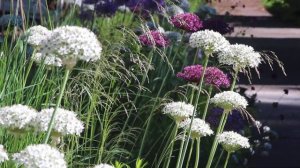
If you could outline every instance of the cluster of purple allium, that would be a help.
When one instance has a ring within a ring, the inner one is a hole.
[[[171,16],[171,21],[174,26],[181,29],[191,32],[195,32],[199,30],[203,27],[202,22],[197,15],[196,15],[192,13],[181,13],[183,14],[178,14],[172,17]]]
[[[232,27],[227,23],[220,19],[212,18],[210,19],[206,19],[208,20],[203,21],[203,29],[206,29],[215,31],[221,33],[219,34],[223,34],[232,33],[234,29],[233,27]]]
[[[230,85],[230,81],[228,77],[224,72],[219,69],[215,67],[207,67],[205,74],[205,83],[207,84],[214,85],[218,87],[228,88]]]
[[[220,87],[227,88],[230,86],[230,82],[227,75],[222,71],[219,69],[215,67],[207,67],[204,78],[206,84],[209,85],[213,85],[217,87]],[[184,68],[182,72],[177,73],[177,77],[181,78],[187,81],[197,83],[199,82],[203,72],[203,67],[200,65],[192,65]]]
[[[133,11],[139,12],[148,11],[158,11],[163,7],[165,6],[165,1],[163,0],[128,0],[128,1],[125,5],[131,9]]]
[[[95,9],[97,15],[102,16],[113,16],[116,12],[118,8],[119,5],[114,1],[112,0],[84,0],[83,3],[86,4],[95,5],[94,7],[94,11]],[[84,11],[81,13],[85,13],[89,11]]]
[[[162,32],[156,31],[149,31],[139,36],[139,39],[142,44],[146,46],[150,46],[165,47],[169,44],[169,41],[166,36],[161,33]]]
[[[245,125],[245,121],[241,114],[238,110],[232,110],[231,113],[229,113],[224,129],[228,131],[234,131],[238,132],[244,129]],[[217,128],[219,124],[221,116],[223,112],[223,109],[219,108],[214,108],[212,109],[211,109],[209,114],[206,120],[212,127]]]
[[[177,77],[180,78],[181,78],[187,81],[197,83],[200,81],[201,76],[203,69],[204,68],[200,65],[190,65],[192,66],[188,66],[183,69],[183,72],[181,72],[177,73]]]

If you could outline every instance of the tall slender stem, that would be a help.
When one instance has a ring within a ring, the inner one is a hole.
[[[198,166],[200,158],[200,145],[201,141],[200,138],[201,137],[197,138],[197,142],[196,153],[195,163],[194,168],[198,168]]]
[[[216,136],[223,131],[223,130],[225,126],[225,124],[227,120],[228,114],[230,111],[224,109],[219,125],[217,130],[216,135],[213,142],[213,146],[212,146],[208,161],[206,167],[206,168],[210,168],[216,151],[217,147],[218,144],[216,138],[217,140]],[[232,92],[236,84],[237,76],[239,71],[237,70],[235,70],[235,72],[231,87],[230,91],[231,90]]]
[[[203,114],[202,119],[205,120],[207,113],[210,100],[213,88],[213,87],[211,84],[209,87],[208,95],[205,106]]]
[[[222,150],[215,165],[214,168],[218,168],[219,163],[224,153],[224,149],[222,149]]]
[[[228,164],[229,159],[231,154],[231,152],[228,152],[227,155],[226,160],[224,166],[224,168],[226,168]]]
[[[196,140],[192,139],[191,145],[189,153],[187,162],[186,167],[189,167],[190,160],[192,155],[194,143],[194,141]]]
[[[180,145],[180,149],[177,161],[176,166],[176,168],[179,168],[181,160],[183,148],[185,140],[186,136],[185,138],[186,130],[186,128],[184,131],[182,140]]]
[[[175,142],[178,129],[178,125],[176,122],[175,128],[176,126],[175,131],[173,135],[173,141],[171,143],[170,151],[168,157],[168,161],[167,159],[166,166],[164,167],[168,168],[171,160],[173,150]]]
[[[200,81],[198,86],[198,90],[194,106],[194,109],[193,114],[191,120],[190,126],[189,126],[187,139],[189,139],[191,135],[191,128],[196,112],[198,106],[198,102],[202,91],[203,81],[204,81],[204,77],[206,70],[206,68],[208,64],[209,56],[211,55],[205,55],[204,57],[203,72],[202,72]],[[184,160],[188,145],[189,141],[187,140],[184,146],[181,160],[180,163],[180,167],[184,166],[183,165]]]
[[[54,110],[50,121],[48,127],[45,139],[44,138],[44,143],[47,144],[49,140],[51,133],[54,123],[54,119],[57,111],[61,103],[62,98],[66,87],[67,81],[69,77],[70,71],[69,69],[66,69],[63,82],[61,86],[61,87],[58,99],[57,100],[56,105]]]

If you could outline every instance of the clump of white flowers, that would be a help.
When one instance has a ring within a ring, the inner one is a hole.
[[[44,56],[40,53],[36,53],[30,58],[32,59],[37,63],[38,63],[50,66],[54,66],[61,67],[63,64],[61,59],[55,56]]]
[[[202,30],[191,34],[189,41],[190,46],[194,48],[200,48],[209,53],[216,53],[226,49],[230,46],[229,42],[227,41],[225,37],[223,37],[220,33],[212,31],[213,30]]]
[[[234,152],[240,149],[241,148],[250,148],[249,139],[235,132],[231,131],[227,131],[222,133],[218,135],[217,136],[217,140],[223,147],[227,152]]]
[[[233,44],[235,45],[231,45],[224,50],[221,51],[218,55],[218,59],[219,63],[227,65],[231,65],[235,68],[233,69],[242,69],[248,67],[253,68],[257,68],[261,62],[262,60],[261,55],[257,52],[254,51],[253,47],[241,44]]]
[[[203,120],[199,118],[194,118],[191,127],[191,137],[193,138],[197,138],[207,136],[209,136],[213,134],[213,132],[209,125]],[[192,119],[188,118],[179,123],[179,127],[184,129],[188,129],[190,128],[191,120]]]
[[[35,47],[39,47],[40,46],[42,41],[46,39],[51,35],[51,31],[46,28],[42,26],[38,25],[39,26],[34,26],[28,29],[25,33],[25,34],[27,38],[27,43],[28,43],[33,46]]]
[[[163,109],[163,113],[166,114],[170,115],[176,122],[179,122],[187,118],[188,118],[193,115],[194,107],[193,105],[185,103],[186,102],[173,102],[166,104],[164,108]]]
[[[226,110],[238,109],[242,108],[246,108],[248,104],[247,100],[244,97],[237,93],[232,91],[225,91],[217,94],[212,98],[211,98],[210,102],[221,108],[225,109]]]
[[[25,105],[18,104],[16,105],[8,106],[0,108],[0,126],[3,127],[10,129],[12,131],[22,130],[25,129],[29,128],[31,122],[33,121],[37,114],[36,110],[33,109]]]
[[[8,155],[3,146],[3,145],[0,144],[0,163],[4,162],[8,160],[9,160]]]
[[[80,135],[84,128],[82,121],[79,120],[74,112],[60,108],[58,108],[54,119],[53,130],[53,135],[61,136],[62,135]],[[52,115],[54,111],[54,108],[50,108],[48,109],[44,109],[39,112],[32,124],[38,131],[47,131]]]
[[[95,166],[94,168],[114,168],[114,166],[108,164],[102,163],[100,164]]]
[[[52,31],[50,36],[41,42],[42,44],[40,49],[38,52],[42,54],[44,58],[49,56],[53,57],[57,57],[61,59],[64,65],[68,68],[72,68],[76,64],[78,60],[82,60],[87,62],[99,60],[102,51],[102,47],[100,42],[98,41],[97,37],[93,32],[86,28],[75,26],[63,26],[57,28]]]
[[[24,150],[19,153],[13,154],[13,160],[20,165],[22,165],[26,168],[67,168],[67,165],[64,159],[64,155],[61,153],[56,149],[46,144],[40,144],[38,145],[33,145],[27,146]]]

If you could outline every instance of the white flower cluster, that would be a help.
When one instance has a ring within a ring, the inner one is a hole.
[[[67,168],[67,165],[64,159],[64,155],[61,153],[56,149],[46,144],[41,144],[37,145],[33,145],[27,146],[24,150],[19,153],[13,154],[13,160],[17,162],[19,165],[23,165],[26,168]]]
[[[185,103],[186,102],[173,102],[166,104],[164,108],[163,109],[163,113],[166,114],[170,115],[176,122],[179,122],[187,118],[188,118],[193,115],[194,107],[193,105]]]
[[[9,160],[8,155],[3,146],[3,145],[0,144],[0,163],[4,162],[8,160]]]
[[[209,136],[213,134],[213,132],[209,125],[203,120],[199,118],[194,118],[191,127],[191,136],[192,138],[196,138],[200,137]],[[191,120],[190,118],[189,118],[179,123],[179,127],[181,128],[188,129],[190,128]]]
[[[224,132],[218,135],[217,136],[217,140],[223,147],[227,152],[235,152],[235,151],[240,149],[241,148],[250,148],[249,139],[245,137],[244,137],[237,133],[232,131],[226,131],[228,132]]]
[[[108,164],[103,163],[101,164],[97,165],[93,168],[114,168],[114,166]]]
[[[244,97],[237,93],[232,91],[225,91],[217,94],[209,101],[217,106],[222,108],[226,110],[229,110],[241,108],[246,108],[248,104],[247,100]]]
[[[224,50],[221,51],[218,55],[218,59],[219,63],[227,65],[231,65],[236,69],[249,67],[254,68],[258,67],[261,62],[262,61],[261,56],[259,53],[254,51],[253,47],[241,44],[233,44],[235,45],[231,45]]]
[[[25,34],[27,38],[27,43],[28,43],[33,46],[35,47],[39,47],[40,46],[42,41],[49,37],[51,35],[51,31],[46,28],[42,26],[38,25],[39,26],[34,26],[28,29],[25,33]]]
[[[42,43],[41,47],[39,51],[44,57],[57,57],[61,59],[64,65],[71,67],[75,65],[78,60],[82,60],[87,62],[91,61],[95,61],[100,59],[102,48],[101,44],[98,40],[96,35],[92,32],[86,28],[75,26],[64,26],[56,28],[52,31],[50,36],[41,42]]]
[[[83,124],[79,119],[78,120],[76,115],[73,111],[69,111],[61,108],[58,108],[54,119],[53,132],[59,135],[80,135],[84,128]],[[38,131],[47,131],[50,120],[54,111],[54,108],[50,108],[48,109],[44,109],[40,111],[34,120],[32,124]]]
[[[54,66],[61,67],[63,64],[61,59],[55,56],[44,56],[40,53],[36,53],[32,56],[31,60],[32,59],[37,63],[46,65],[50,66]]]
[[[0,108],[0,126],[11,129],[12,130],[17,129],[15,130],[23,129],[27,129],[30,124],[36,116],[37,114],[36,110],[33,109],[27,106],[19,104],[16,105],[8,106]]]
[[[220,33],[212,31],[213,30],[202,30],[191,34],[189,41],[190,46],[194,48],[200,48],[204,50],[205,52],[216,53],[226,49],[230,46],[229,42],[227,41],[225,37],[223,37]]]

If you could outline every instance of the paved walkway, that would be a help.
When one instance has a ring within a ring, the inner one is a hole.
[[[261,77],[260,79],[254,75],[253,80],[253,85],[249,85],[247,79],[242,77],[239,83],[244,85],[247,89],[246,94],[257,94],[257,105],[258,107],[257,118],[266,123],[279,134],[279,138],[272,142],[273,147],[270,153],[269,157],[256,156],[251,159],[249,163],[249,167],[260,168],[300,168],[300,80],[300,68],[299,64],[300,58],[300,28],[297,28],[291,24],[283,23],[272,18],[271,14],[266,11],[260,3],[262,0],[221,0],[221,3],[215,2],[212,4],[217,8],[217,12],[221,15],[230,13],[229,21],[235,25],[235,32],[228,36],[231,43],[239,43],[251,45],[258,51],[267,50],[274,51],[285,66],[288,77],[283,75],[278,67],[271,71],[267,65],[260,67]],[[251,90],[251,86],[255,86],[255,90]]]

